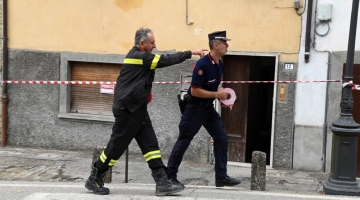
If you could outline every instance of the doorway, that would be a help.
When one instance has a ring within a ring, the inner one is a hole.
[[[225,128],[228,133],[229,143],[229,153],[228,160],[231,161],[251,163],[252,155],[252,151],[261,151],[266,153],[266,164],[269,165],[270,163],[272,124],[273,103],[274,87],[274,83],[252,83],[248,84],[223,84],[223,88],[228,87],[234,89],[237,99],[231,111],[223,108],[221,110],[221,115]],[[274,81],[276,60],[276,56],[251,56],[227,55],[223,58],[225,66],[223,80],[226,81]]]

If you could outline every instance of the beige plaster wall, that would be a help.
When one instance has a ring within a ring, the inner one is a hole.
[[[284,61],[288,60],[297,61],[300,43],[301,23],[301,17],[297,15],[293,7],[293,1],[287,0],[188,0],[188,11],[189,19],[195,23],[191,25],[186,25],[186,0],[42,0],[12,0],[8,2],[9,22],[9,48],[56,51],[126,54],[133,44],[135,30],[142,26],[152,28],[155,34],[157,47],[160,51],[176,49],[183,50],[198,48],[208,48],[207,33],[218,30],[227,30],[227,36],[233,40],[229,42],[229,51],[264,52],[281,52],[280,60]]]

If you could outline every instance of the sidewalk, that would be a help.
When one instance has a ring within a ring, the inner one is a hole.
[[[29,181],[52,182],[78,182],[82,187],[90,173],[90,167],[93,155],[93,151],[66,151],[24,148],[20,148],[8,146],[0,148],[0,181]],[[271,192],[297,193],[314,195],[317,194],[322,194],[323,186],[329,176],[329,173],[321,173],[303,172],[292,170],[281,170],[267,169],[266,180],[266,191]],[[215,174],[213,169],[214,165],[207,164],[188,161],[185,160],[180,167],[178,175],[178,179],[187,186],[215,186]],[[129,162],[128,183],[155,184],[151,176],[151,172],[142,155],[135,155],[129,154]],[[239,186],[235,186],[234,189],[246,191],[250,191],[251,166],[236,166],[231,163],[228,167],[228,174],[232,177],[238,178],[243,181]],[[118,183],[124,183],[125,177],[125,154],[112,169],[112,185]],[[165,163],[167,158],[162,158]]]

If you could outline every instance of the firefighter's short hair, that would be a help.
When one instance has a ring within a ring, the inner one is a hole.
[[[152,33],[152,30],[148,28],[140,27],[142,28],[140,28],[136,31],[135,38],[135,45],[137,45],[141,42],[139,41],[146,41],[148,38],[148,33]]]

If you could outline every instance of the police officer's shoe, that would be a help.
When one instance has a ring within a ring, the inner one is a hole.
[[[181,191],[185,188],[178,184],[174,184],[170,182],[164,169],[165,168],[159,167],[161,168],[153,169],[152,171],[152,175],[155,181],[156,185],[156,190],[155,194],[158,196],[161,196],[170,195]]]
[[[230,176],[226,176],[226,177],[219,179],[220,178],[216,178],[216,187],[232,186],[233,186],[237,185],[241,183],[241,181],[237,179],[229,177]]]
[[[90,175],[86,182],[85,187],[89,190],[93,192],[95,194],[104,195],[109,194],[110,190],[108,188],[104,187],[103,177],[105,176],[106,172],[100,174],[99,175],[98,170],[94,165],[96,164],[94,163],[91,168],[92,170]]]
[[[185,188],[184,184],[183,184],[180,182],[175,178],[170,178],[169,181],[171,184],[178,185],[184,189]]]

